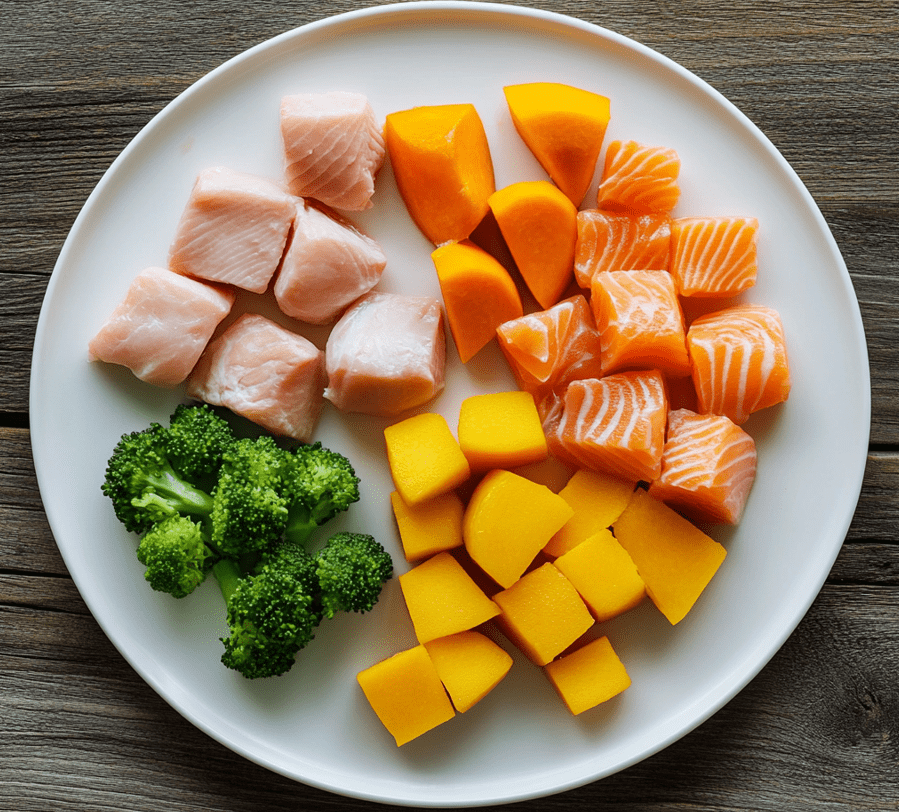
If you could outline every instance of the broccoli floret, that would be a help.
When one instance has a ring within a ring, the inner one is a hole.
[[[371,610],[378,600],[384,583],[392,577],[393,569],[391,557],[379,542],[369,535],[352,533],[337,533],[330,538],[324,548],[315,556],[322,608],[325,617],[331,618],[339,611],[365,612]]]
[[[144,430],[123,435],[117,444],[108,462],[105,479],[100,489],[111,499],[117,517],[129,531],[141,533],[147,531],[156,523],[171,516],[182,514],[201,518],[210,515],[214,503],[210,495],[179,475],[169,461],[166,443],[167,429],[155,422]]]
[[[231,426],[205,403],[191,406],[179,405],[171,416],[168,431],[165,436],[166,447],[171,465],[184,478],[197,484],[206,484],[211,491],[215,477],[221,465],[224,453],[236,439]]]
[[[214,491],[211,515],[213,545],[224,555],[235,559],[265,551],[276,543],[284,531],[288,517],[288,500],[285,495],[285,473],[291,468],[292,456],[290,452],[279,447],[270,436],[261,436],[255,439],[238,439],[224,452],[222,465]]]
[[[263,566],[257,574],[244,575],[234,561],[224,559],[213,566],[213,570],[227,604],[227,621],[231,635],[222,639],[225,649],[221,659],[224,665],[251,679],[282,675],[294,665],[296,653],[311,641],[321,616],[314,606],[315,601],[302,581],[286,566]]]
[[[207,537],[201,525],[188,517],[179,515],[167,518],[152,527],[143,537],[137,549],[137,559],[146,566],[145,578],[154,590],[165,592],[177,598],[182,598],[191,593],[207,576],[215,559],[214,553],[207,545]]]
[[[349,508],[351,504],[359,500],[359,480],[350,462],[345,456],[322,446],[319,441],[313,444],[298,447],[293,455],[294,465],[290,468],[286,478],[286,485],[290,500],[289,515],[285,532],[286,538],[296,543],[305,543],[315,529]]]

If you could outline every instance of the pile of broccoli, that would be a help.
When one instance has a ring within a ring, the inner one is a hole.
[[[145,578],[153,589],[184,598],[212,573],[224,596],[230,633],[224,642],[223,663],[248,678],[277,676],[291,669],[298,651],[309,643],[321,621],[340,612],[366,612],[376,604],[384,583],[393,576],[392,558],[371,535],[343,532],[332,535],[321,550],[311,554],[307,547],[315,531],[359,499],[359,480],[347,458],[316,443],[285,449],[267,434],[254,438],[237,438],[229,424],[206,404],[177,406],[167,427],[155,422],[143,430],[122,436],[109,459],[102,491],[111,500],[117,517],[129,531],[142,534],[136,556],[146,568]]]

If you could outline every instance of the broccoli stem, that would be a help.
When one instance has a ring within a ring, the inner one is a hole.
[[[314,531],[319,527],[319,523],[314,518],[306,507],[300,504],[294,504],[289,511],[287,524],[285,528],[284,535],[285,540],[289,542],[301,545],[305,545]]]
[[[177,512],[189,514],[207,518],[211,513],[213,505],[213,500],[211,496],[203,491],[191,485],[177,475],[172,468],[157,476],[148,478],[148,484],[152,485],[155,492],[152,497],[144,497],[141,501],[146,502],[148,498],[161,503],[167,502],[172,505],[178,505]]]
[[[230,600],[243,576],[241,568],[236,561],[229,559],[221,559],[213,565],[212,571],[215,578],[218,583],[227,606]]]

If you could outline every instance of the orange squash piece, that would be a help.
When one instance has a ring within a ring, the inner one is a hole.
[[[538,82],[504,87],[504,92],[513,122],[520,136],[550,177],[575,206],[579,206],[583,200],[592,180],[610,116],[610,106],[608,98],[592,92],[560,83]]]
[[[457,711],[463,713],[471,708],[497,686],[509,671],[513,663],[512,657],[492,640],[477,631],[469,630],[428,642],[425,646],[438,673]]]
[[[541,461],[548,456],[547,444],[533,396],[525,391],[507,391],[470,396],[460,404],[458,431],[459,444],[473,471],[484,471],[495,468],[512,468]]]
[[[462,519],[464,512],[464,504],[455,491],[449,491],[414,505],[407,504],[398,492],[394,491],[390,497],[406,561],[417,561],[447,550],[462,546]]]
[[[495,189],[493,166],[488,143],[481,119],[472,104],[452,104],[418,107],[386,115],[385,142],[398,188],[410,216],[425,236],[436,245],[468,238],[489,211],[487,200]]]
[[[505,470],[493,470],[483,478],[470,498],[463,520],[463,538],[465,547],[472,560],[502,587],[510,587],[525,571],[548,541],[573,514],[572,508],[558,495],[545,486]]]
[[[499,607],[482,591],[457,560],[449,552],[441,552],[398,577],[417,639],[423,644],[435,639],[471,629],[499,614]]]
[[[373,710],[387,730],[395,739],[397,746],[401,746],[454,717],[455,712],[434,665],[427,651],[422,644],[398,653],[358,673],[357,680]]]
[[[632,683],[623,664],[612,647],[607,637],[601,637],[548,664],[544,670],[556,690],[572,714],[577,715],[608,700],[626,690]]]
[[[437,413],[423,413],[408,418],[385,428],[384,435],[390,472],[397,490],[408,505],[415,505],[449,491],[464,483],[470,477],[470,467],[445,418]]]
[[[609,530],[600,531],[555,560],[554,564],[574,585],[597,622],[604,622],[636,607],[646,596],[645,585],[629,555],[617,541]]]
[[[593,618],[574,586],[552,563],[546,563],[524,575],[510,587],[496,594],[493,598],[503,611],[496,621],[505,634],[536,665],[546,665],[579,639],[594,623]]]
[[[506,269],[489,253],[469,241],[464,241],[441,246],[432,253],[432,259],[438,276],[449,326],[462,363],[466,363],[495,337],[497,329],[503,322],[523,316],[522,302],[514,281]]]
[[[548,308],[557,303],[572,282],[577,231],[577,208],[559,188],[546,181],[516,182],[496,192],[487,200],[515,264],[528,288],[542,308]]]
[[[643,490],[639,490],[613,526],[615,537],[632,558],[645,585],[647,593],[658,608],[672,624],[678,623],[686,616],[721,565],[726,555],[725,548],[672,509]]]
[[[607,474],[586,469],[580,469],[573,474],[559,494],[572,508],[574,512],[571,518],[552,538],[543,549],[544,553],[552,557],[559,557],[597,533],[611,526],[624,510],[633,495],[636,482],[626,480]]]

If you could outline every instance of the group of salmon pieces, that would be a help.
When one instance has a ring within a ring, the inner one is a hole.
[[[376,291],[387,260],[377,242],[357,229],[345,214],[370,209],[375,178],[385,159],[385,141],[368,100],[358,93],[333,92],[285,96],[281,101],[280,118],[285,170],[280,182],[219,166],[200,171],[183,211],[165,264],[140,271],[118,306],[89,343],[89,358],[128,367],[138,379],[163,387],[185,385],[188,396],[238,413],[274,434],[309,442],[326,398],[341,410],[389,416],[433,398],[444,386],[445,340],[440,302],[434,298]],[[310,325],[332,325],[324,350],[298,333],[257,312],[236,312],[234,305],[240,291],[259,295],[270,290],[284,315]]]
[[[579,210],[574,275],[581,292],[545,309],[500,325],[497,338],[521,387],[534,395],[552,454],[575,467],[606,471],[629,481],[649,483],[651,493],[697,522],[734,524],[739,521],[756,474],[757,457],[754,439],[740,427],[752,413],[787,400],[791,385],[783,326],[776,310],[735,298],[756,284],[758,220],[747,216],[672,217],[679,195],[680,160],[673,149],[615,140],[607,149],[595,207]],[[685,305],[700,303],[701,315],[687,321]]]

